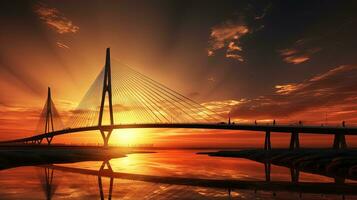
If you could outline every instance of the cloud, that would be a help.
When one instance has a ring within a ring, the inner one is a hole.
[[[70,49],[69,46],[66,45],[60,42],[56,42],[56,45],[60,48],[66,49]]]
[[[257,12],[256,16],[253,18],[256,20],[261,20],[265,18],[271,11],[272,9],[272,4],[273,6],[272,2],[269,2],[262,10],[255,8],[254,10],[258,11]]]
[[[211,28],[211,32],[209,42],[209,46],[207,51],[209,56],[215,55],[216,51],[221,50],[225,50],[225,57],[235,59],[243,63],[244,59],[241,54],[243,49],[241,45],[240,38],[249,33],[249,29],[244,23],[240,22],[227,21],[227,22],[217,25]]]
[[[244,102],[245,100],[246,99],[236,100],[231,99],[229,100],[213,101],[202,103],[201,105],[213,111],[218,114],[223,115],[225,115],[229,113],[232,108]]]
[[[283,59],[286,63],[295,64],[299,64],[307,61],[310,60],[312,55],[320,51],[322,49],[320,48],[312,47],[310,48],[306,47],[310,40],[306,40],[299,40],[295,42],[292,48],[288,48],[284,49],[278,51]]]
[[[48,6],[42,3],[38,4],[34,7],[34,9],[35,13],[39,16],[41,20],[43,20],[46,24],[57,32],[61,34],[68,33],[75,33],[79,31],[79,27],[73,24],[73,22],[64,16],[60,11],[55,8],[48,7]]]
[[[260,97],[253,99],[242,101],[233,108],[231,112],[233,117],[245,119],[293,119],[302,118],[313,121],[320,121],[325,120],[323,116],[327,114],[330,120],[337,121],[348,119],[357,122],[357,66],[347,65],[342,65],[304,81],[300,83],[293,83],[278,85],[275,86],[274,94]]]
[[[1,134],[0,139],[2,140],[27,136],[33,134],[36,127],[33,125],[36,125],[38,121],[41,112],[41,108],[31,108],[23,106],[17,105],[0,105],[0,122],[1,120],[0,129]]]
[[[217,81],[215,77],[211,76],[206,79],[210,82],[216,82]]]

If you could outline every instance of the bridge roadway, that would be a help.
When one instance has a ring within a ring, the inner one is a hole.
[[[284,191],[308,193],[322,194],[342,194],[346,195],[348,194],[357,195],[356,185],[355,183],[345,184],[318,182],[297,182],[295,183],[287,181],[277,181],[243,180],[233,180],[211,179],[193,178],[160,176],[136,174],[118,172],[114,172],[109,169],[100,170],[82,169],[78,168],[54,165],[45,165],[40,167],[52,169],[59,171],[102,177],[140,181],[163,184],[178,185],[213,188],[232,189],[264,190],[265,191]]]
[[[265,133],[269,132],[292,133],[299,133],[322,134],[330,134],[353,135],[357,135],[357,127],[327,126],[314,126],[292,125],[266,125],[244,124],[226,124],[218,123],[212,124],[182,123],[163,123],[159,124],[125,124],[109,125],[95,126],[75,128],[68,128],[47,133],[24,138],[5,141],[0,141],[0,144],[11,143],[20,143],[41,140],[45,138],[52,137],[65,134],[69,134],[79,132],[99,130],[123,129],[130,128],[176,128],[199,129],[206,129],[229,130],[235,130],[256,131]]]

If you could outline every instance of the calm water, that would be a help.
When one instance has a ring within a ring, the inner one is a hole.
[[[98,175],[87,173],[97,173],[103,163],[102,161],[92,161],[67,164],[56,164],[60,169],[51,169],[33,166],[16,168],[0,171],[0,199],[24,199],[28,200],[49,199],[102,199],[108,199],[111,192],[112,199],[216,199],[311,199],[357,199],[357,196],[345,195],[335,195],[302,193],[287,191],[279,191],[275,192],[234,189],[230,191],[226,188],[216,188],[169,184],[157,182],[140,181],[125,177],[112,179],[113,183],[110,188],[110,178],[106,177],[98,178]],[[112,171],[128,174],[137,174],[150,176],[201,179],[221,179],[251,181],[266,181],[264,164],[243,159],[210,157],[206,155],[196,155],[197,151],[185,150],[165,150],[150,154],[132,154],[122,158],[113,159],[109,161]],[[271,166],[270,182],[283,181],[289,182],[291,180],[290,169],[277,166]],[[299,182],[322,182],[333,183],[334,179],[322,176],[300,172]],[[73,171],[72,168],[81,170]]]

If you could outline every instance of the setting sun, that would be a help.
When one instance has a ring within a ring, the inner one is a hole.
[[[146,142],[143,137],[140,136],[146,131],[143,129],[117,129],[119,130],[114,130],[111,137],[112,137],[110,143],[114,145],[125,146],[135,146],[144,144]]]

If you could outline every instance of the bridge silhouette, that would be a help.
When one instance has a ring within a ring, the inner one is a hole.
[[[99,131],[103,139],[104,148],[108,146],[110,137],[114,129],[137,128],[178,128],[201,129],[234,130],[238,130],[255,131],[265,133],[265,138],[264,149],[268,150],[272,149],[270,137],[271,132],[278,132],[291,134],[290,145],[290,149],[294,150],[300,148],[299,133],[320,134],[330,134],[334,135],[333,149],[347,148],[345,135],[357,135],[357,128],[344,126],[308,126],[300,124],[296,125],[288,125],[266,124],[262,125],[254,124],[234,124],[229,121],[225,124],[226,119],[213,111],[140,73],[125,64],[118,62],[112,67],[109,48],[107,48],[106,53],[105,65],[80,102],[77,108],[73,111],[71,117],[64,125],[52,99],[50,87],[48,90],[48,94],[46,102],[41,114],[34,136],[4,141],[1,141],[0,144],[29,143],[41,144],[45,138],[49,146],[54,137],[60,135],[88,131]]]

